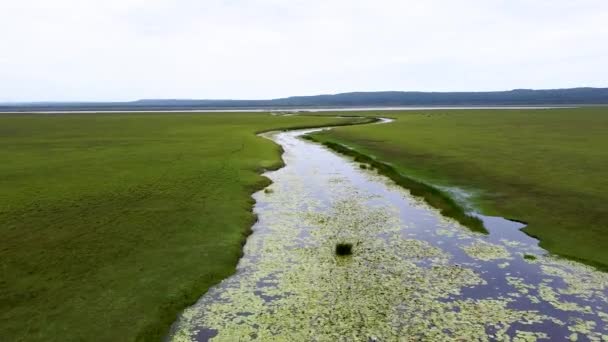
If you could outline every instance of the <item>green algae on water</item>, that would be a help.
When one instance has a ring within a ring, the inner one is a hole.
[[[461,248],[472,258],[483,261],[488,261],[498,259],[511,259],[511,255],[505,247],[480,240]]]

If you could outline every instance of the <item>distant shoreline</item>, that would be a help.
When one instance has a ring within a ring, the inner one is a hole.
[[[296,96],[281,98],[256,100],[238,99],[146,99],[130,101],[87,102],[83,101],[67,102],[11,102],[0,103],[0,112],[80,112],[173,111],[208,112],[235,111],[233,112],[256,111],[325,111],[338,110],[342,111],[383,110],[457,109],[513,108],[517,109],[591,106],[608,105],[608,88],[590,88],[551,89],[536,90],[530,89],[518,89],[506,91],[476,92],[428,92],[406,91],[356,92],[306,96]]]
[[[597,107],[608,106],[608,104],[595,104],[591,105],[587,104],[551,105],[515,105],[511,106],[505,105],[499,105],[491,106],[487,105],[479,106],[402,106],[380,107],[319,107],[279,108],[212,108],[208,109],[186,108],[150,108],[98,109],[75,109],[63,108],[37,110],[30,107],[24,107],[23,110],[5,110],[0,107],[0,114],[46,114],[79,113],[83,114],[106,113],[196,113],[248,112],[305,113],[344,111],[354,112],[365,111],[402,111],[425,110],[443,110],[500,109],[504,110],[515,109],[558,109],[588,107]]]

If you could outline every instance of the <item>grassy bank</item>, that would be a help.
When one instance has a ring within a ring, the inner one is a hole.
[[[232,273],[241,252],[241,245],[253,221],[251,193],[267,184],[268,180],[259,175],[260,170],[281,166],[280,148],[268,140],[254,136],[256,132],[271,129],[323,125],[346,121],[342,119],[312,117],[278,117],[265,114],[124,114],[0,115],[0,187],[2,191],[0,198],[0,270],[0,341],[114,341],[159,340],[182,309],[193,302],[209,287]]]
[[[426,183],[461,188],[473,194],[471,201],[486,214],[503,216],[527,222],[526,232],[539,238],[542,246],[552,252],[604,268],[608,265],[608,208],[605,204],[608,200],[608,133],[608,108],[583,108],[578,109],[523,110],[447,110],[374,113],[395,118],[396,122],[385,125],[353,126],[315,134],[315,139],[322,142],[346,145],[362,154],[374,156],[379,161],[389,163],[399,172]]]
[[[400,173],[395,167],[340,144],[329,141],[326,141],[322,144],[333,150],[346,155],[353,157],[356,162],[363,163],[362,167],[369,167],[377,170],[382,174],[390,178],[397,184],[407,189],[415,196],[420,197],[426,201],[429,205],[439,209],[442,215],[452,218],[474,231],[486,234],[488,233],[480,219],[467,213],[467,211],[447,194],[438,189],[423,182],[417,180]],[[315,137],[306,136],[307,139],[315,141]]]

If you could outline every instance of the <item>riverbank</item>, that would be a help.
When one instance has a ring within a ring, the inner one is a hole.
[[[517,229],[522,225],[499,218],[483,217],[490,230],[489,235],[472,232],[441,213],[375,170],[360,167],[361,163],[298,137],[309,130],[264,135],[283,147],[285,167],[264,174],[274,182],[263,191],[255,193],[254,212],[259,219],[247,241],[236,273],[210,289],[198,302],[184,311],[169,334],[169,341],[263,341],[270,340],[303,341],[316,340],[391,341],[406,337],[413,340],[557,340],[600,340],[605,331],[608,307],[606,292],[608,275],[583,265],[549,255],[537,246],[537,242]],[[351,245],[351,252],[344,256],[335,249],[340,245]]]
[[[128,114],[100,114],[0,115],[0,137],[3,148],[0,152],[0,186],[3,195],[0,199],[0,266],[3,270],[0,285],[0,332],[3,339],[14,341],[69,341],[84,340],[109,341],[160,340],[179,312],[192,303],[211,286],[232,274],[242,252],[242,245],[254,221],[251,194],[268,184],[268,179],[260,175],[261,171],[281,166],[281,150],[276,144],[255,135],[262,130],[334,125],[362,120],[296,116],[286,117],[257,113],[185,114],[185,113]]]
[[[440,210],[440,212],[443,216],[451,218],[475,232],[486,234],[488,233],[481,219],[468,213],[464,206],[459,204],[446,193],[432,186],[409,177],[397,171],[394,167],[387,163],[376,160],[376,159],[343,145],[327,141],[321,144],[337,152],[354,158],[354,161],[361,163],[360,167],[372,169],[376,170],[393,181],[397,184],[410,191],[412,195],[422,198],[429,205]],[[306,136],[305,139],[312,141],[316,141],[314,137]]]

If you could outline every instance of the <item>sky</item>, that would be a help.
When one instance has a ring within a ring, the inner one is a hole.
[[[0,101],[125,101],[146,98],[221,99],[265,99],[299,95],[327,94],[354,91],[480,91],[528,88],[608,87],[608,0],[400,0],[248,0],[0,0]]]

